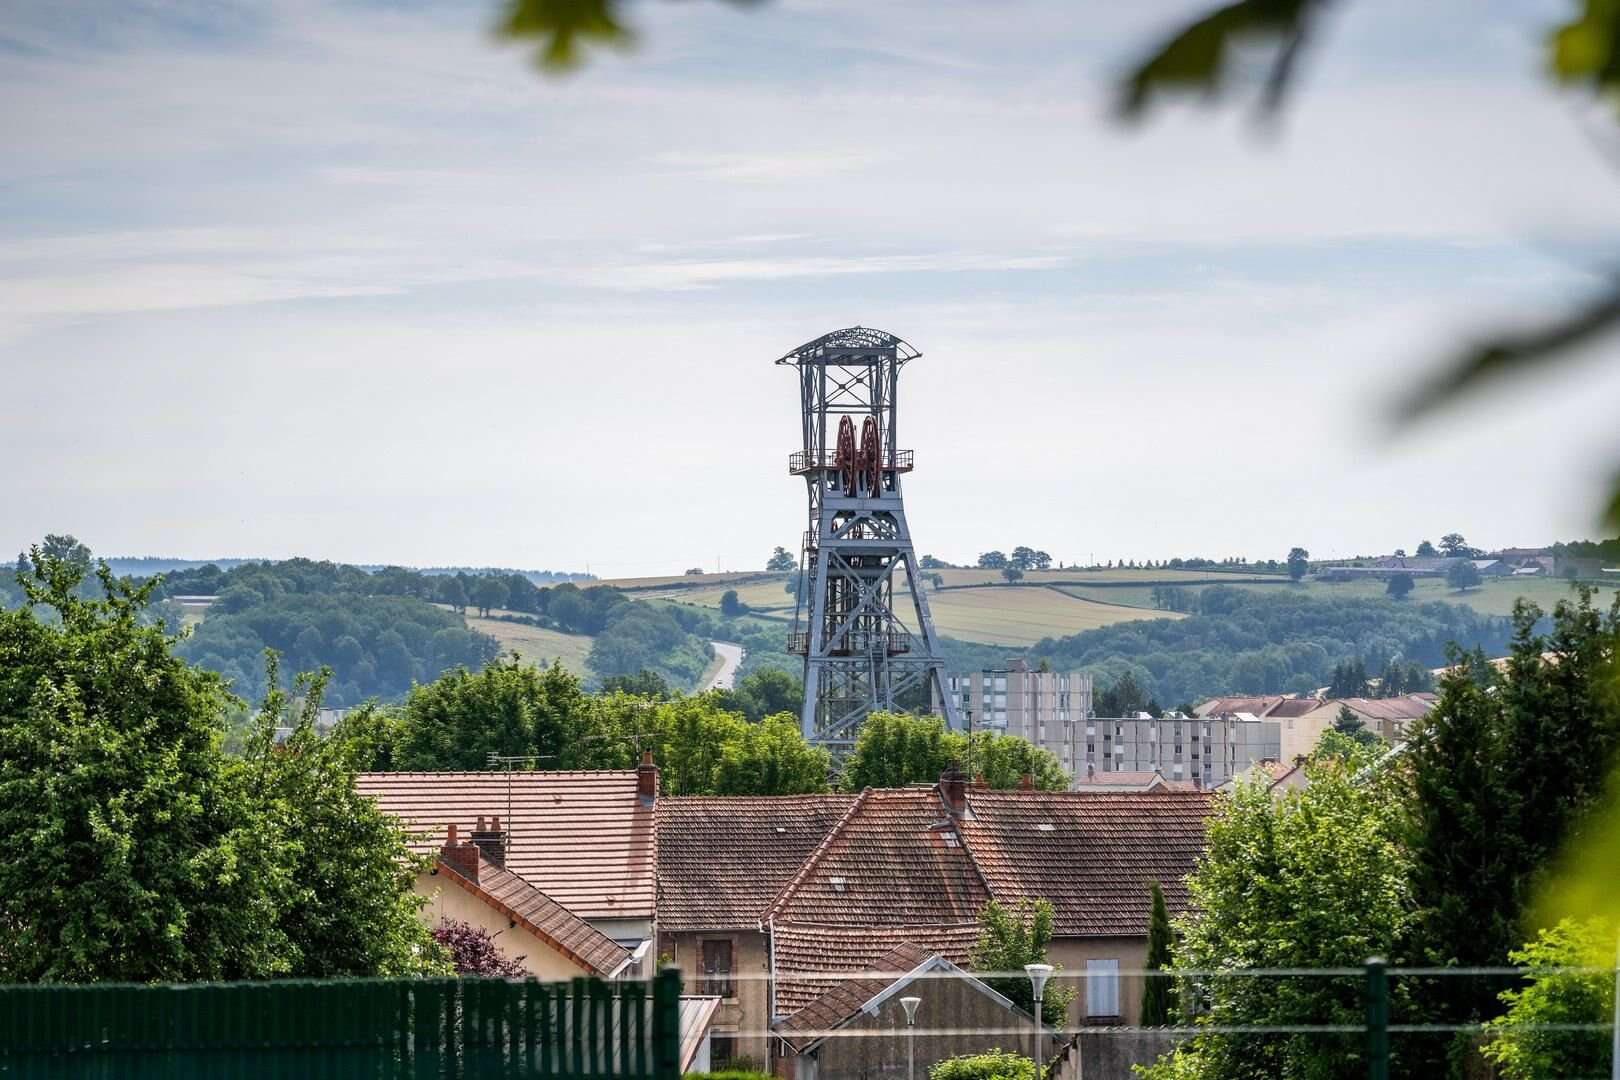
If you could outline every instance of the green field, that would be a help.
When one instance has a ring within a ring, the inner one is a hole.
[[[1028,571],[1024,575],[1023,582],[1032,584],[1076,586],[1082,588],[1091,584],[1143,585],[1162,584],[1203,584],[1213,582],[1252,583],[1257,580],[1286,581],[1286,576],[1161,569],[1118,569],[1096,570],[1066,569],[1062,570]],[[1006,583],[1000,570],[985,569],[948,569],[935,571],[921,570],[924,575],[940,574],[946,587],[981,584],[1000,585]]]
[[[1024,586],[991,586],[975,588],[959,588],[927,593],[936,628],[943,635],[961,640],[996,645],[1030,645],[1046,637],[1061,637],[1125,621],[1156,618],[1181,618],[1179,615],[1070,596],[1053,589]]]
[[[546,663],[558,658],[568,670],[583,675],[587,672],[585,661],[593,645],[593,637],[490,618],[484,618],[469,614],[466,618],[467,628],[488,634],[496,639],[504,653],[516,652],[526,660]]]
[[[632,594],[635,599],[660,599],[718,609],[725,591],[736,591],[739,601],[756,611],[782,609],[791,614],[794,597],[784,590],[790,574],[773,574],[766,580],[746,581],[735,585],[722,582],[692,588],[670,589],[656,589],[644,592],[638,591]]]

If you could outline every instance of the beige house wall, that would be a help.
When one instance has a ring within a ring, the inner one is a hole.
[[[1125,1024],[1136,1024],[1140,1016],[1142,981],[1141,976],[1125,973],[1141,971],[1145,967],[1147,956],[1147,938],[1142,937],[1055,937],[1048,948],[1048,961],[1061,969],[1049,984],[1076,989],[1076,996],[1068,1011],[1071,1024],[1084,1024],[1090,1017],[1086,1000],[1086,963],[1087,959],[1118,960],[1120,1021]]]
[[[722,999],[711,1024],[711,1037],[726,1037],[739,1032],[758,1033],[736,1036],[735,1055],[748,1057],[763,1069],[768,1061],[770,1040],[764,1035],[771,1023],[768,976],[770,972],[768,938],[758,930],[718,930],[698,932],[661,933],[659,944],[660,954],[682,970],[684,993],[704,994],[701,943],[706,940],[731,940],[733,961],[732,996]]]
[[[543,980],[562,980],[585,974],[593,974],[558,951],[554,946],[520,926],[512,926],[508,917],[441,873],[423,872],[415,880],[414,891],[428,900],[420,915],[430,927],[437,926],[441,919],[460,921],[487,930],[502,953],[509,958],[523,957],[520,962],[529,973]]]
[[[1318,708],[1300,717],[1287,717],[1277,718],[1282,728],[1280,762],[1291,767],[1299,758],[1308,756],[1314,749],[1324,731],[1331,727],[1338,711],[1338,704],[1334,703],[1332,708]]]

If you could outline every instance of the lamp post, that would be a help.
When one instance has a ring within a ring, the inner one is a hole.
[[[905,1012],[907,1027],[907,1080],[915,1080],[914,1069],[915,1065],[914,1052],[914,1031],[916,1014],[921,1001],[920,997],[909,996],[898,999]]]
[[[1042,1058],[1040,1043],[1043,1030],[1043,1001],[1044,987],[1054,970],[1052,965],[1044,963],[1032,963],[1024,965],[1024,969],[1031,982],[1034,1004],[1035,1043],[1032,1049],[1031,1059],[1034,1063],[1037,1077],[1040,1071]]]

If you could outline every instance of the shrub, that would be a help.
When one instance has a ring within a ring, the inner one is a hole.
[[[929,1068],[929,1080],[1036,1080],[1037,1072],[1033,1061],[1017,1053],[995,1049],[984,1053],[959,1056],[943,1060]]]

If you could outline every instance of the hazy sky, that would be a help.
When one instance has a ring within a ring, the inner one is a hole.
[[[1479,545],[1527,544],[1588,534],[1599,481],[1620,449],[1614,416],[1620,373],[1591,359],[1503,389],[1411,430],[1392,429],[1389,404],[1452,344],[1587,290],[1620,226],[1620,141],[1606,116],[1547,89],[1539,71],[1542,32],[1569,4],[1355,2],[1342,5],[1281,127],[1266,136],[1243,110],[1172,109],[1134,133],[1108,120],[1110,80],[1154,38],[1198,5],[784,0],[635,4],[642,45],[561,80],[536,74],[523,49],[491,41],[492,3],[11,2],[0,12],[0,545],[70,530],[103,554],[314,556],[353,561],[591,569],[605,576],[756,565],[803,530],[804,488],[784,468],[797,437],[796,386],[772,359],[821,332],[856,323],[895,331],[925,353],[902,376],[900,442],[918,453],[905,495],[920,549],[954,560],[1029,542],[1064,560],[1381,551],[1458,529]]]

